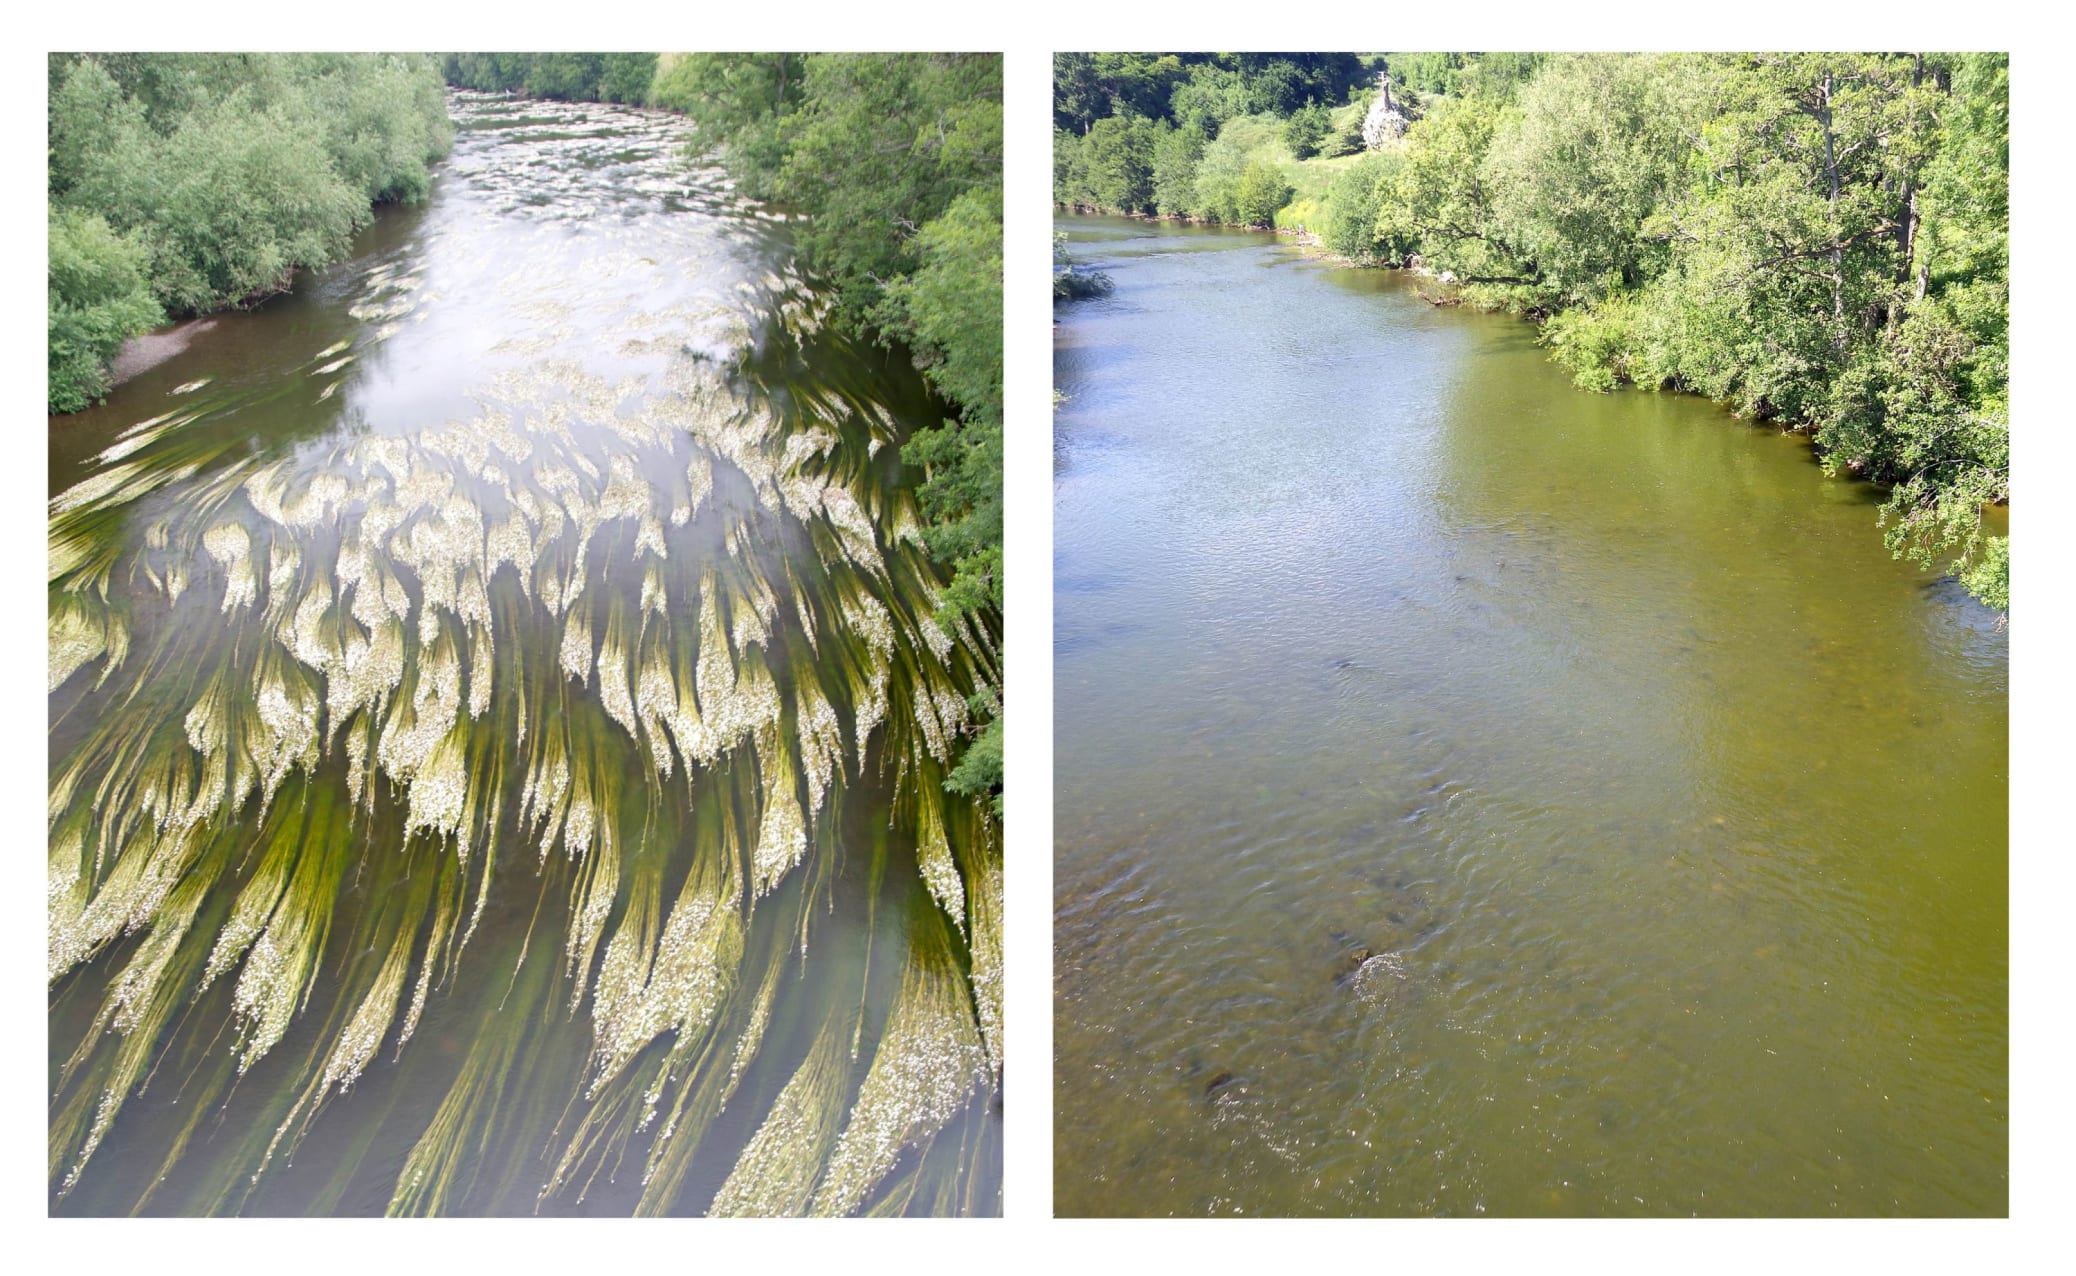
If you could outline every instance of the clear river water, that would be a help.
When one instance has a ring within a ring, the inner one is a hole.
[[[1742,422],[1689,395],[1578,392],[1519,320],[1430,305],[1405,275],[1324,265],[1266,234],[1063,216],[1073,258],[1111,273],[1114,295],[1057,309],[1055,454],[1055,1192],[1062,1215],[1997,1215],[2007,1210],[2007,653],[2005,629],[1951,581],[1892,560],[1880,541],[1875,488],[1825,477],[1802,438]]]

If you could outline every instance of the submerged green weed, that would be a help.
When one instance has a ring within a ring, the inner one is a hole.
[[[942,786],[970,696],[1000,694],[993,636],[964,622],[948,634],[934,621],[939,587],[891,454],[896,423],[867,393],[841,384],[771,390],[758,370],[815,335],[823,307],[794,279],[771,276],[743,311],[780,317],[763,350],[744,315],[626,313],[614,347],[692,323],[734,334],[723,360],[678,341],[653,377],[609,380],[577,362],[526,355],[478,390],[476,414],[404,435],[361,430],[272,457],[242,445],[239,391],[201,391],[134,429],[50,506],[49,974],[56,1008],[85,1026],[55,1076],[48,1167],[59,1198],[99,1171],[123,1175],[119,1209],[237,1210],[321,1136],[333,1167],[318,1206],[380,1169],[369,1133],[326,1132],[327,1109],[376,1102],[352,1121],[408,1123],[419,1132],[388,1190],[394,1214],[492,1210],[527,1196],[560,1208],[609,1183],[638,1184],[640,1213],[968,1208],[978,1140],[938,1153],[933,1135],[999,1083],[1001,856],[992,812]],[[152,1083],[177,1091],[180,1120],[136,1132],[157,1161],[149,1177],[95,1159],[129,1104]],[[841,909],[909,908],[906,948],[868,945],[863,966],[815,936]],[[370,279],[366,318],[402,322],[423,293],[386,273]],[[354,358],[338,343],[312,354],[306,372],[331,377]],[[435,1088],[430,1107],[404,1101],[411,1085]]]

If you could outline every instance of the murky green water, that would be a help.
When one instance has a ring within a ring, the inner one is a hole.
[[[1874,524],[1877,492],[1824,478],[1802,441],[1742,424],[1692,397],[1577,393],[1517,321],[1428,306],[1395,275],[1325,268],[1264,236],[1070,217],[1074,256],[1111,271],[1115,297],[1060,310],[1056,439],[1056,1202],[1062,1214],[1836,1215],[2002,1214],[2007,1204],[2007,674],[2005,632],[1954,586],[1890,560]]]
[[[351,258],[252,314],[225,316],[91,413],[51,421],[50,1192],[55,1213],[998,1213],[1000,1176],[1000,831],[980,806],[944,794],[941,776],[971,695],[999,688],[995,633],[933,621],[940,579],[922,549],[899,441],[942,414],[904,360],[822,329],[827,303],[791,267],[783,218],[738,203],[721,174],[679,160],[685,122],[662,114],[459,96],[457,147],[424,209],[387,211]]]

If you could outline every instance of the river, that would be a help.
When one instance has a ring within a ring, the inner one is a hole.
[[[1740,421],[1690,395],[1580,392],[1542,355],[1527,322],[1427,304],[1403,274],[1329,267],[1262,233],[1063,216],[1073,258],[1112,274],[1114,295],[1058,308],[1055,446],[1055,1193],[1062,1215],[2001,1215],[2007,1209],[2007,643],[2000,621],[1947,580],[1890,559],[1877,526],[1878,490],[1823,475],[1804,439]]]
[[[90,412],[50,420],[50,1209],[63,1214],[994,1214],[1001,1208],[1000,826],[990,810],[941,787],[970,703],[999,695],[999,625],[934,620],[943,579],[924,551],[902,440],[944,416],[908,360],[825,326],[831,303],[791,263],[787,216],[737,199],[723,172],[681,158],[691,125],[666,113],[455,94],[457,142],[423,207],[385,209],[344,260],[252,312],[221,315]]]

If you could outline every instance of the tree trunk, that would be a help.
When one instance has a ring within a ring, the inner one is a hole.
[[[1901,289],[1912,278],[1917,236],[1921,220],[1918,204],[1918,190],[1915,184],[1905,181],[1904,215],[1899,219],[1898,234],[1899,259],[1896,279],[1897,291],[1892,297],[1888,310],[1888,323],[1891,327],[1900,322],[1902,306],[1900,298]],[[1916,299],[1921,300],[1924,294],[1924,276],[1919,270]]]
[[[1899,218],[1897,231],[1899,256],[1896,279],[1898,291],[1892,298],[1888,310],[1888,323],[1891,327],[1900,322],[1902,306],[1900,299],[1900,289],[1911,280],[1915,264],[1914,259],[1921,219],[1918,203],[1919,189],[1912,174],[1901,177],[1903,215]],[[1914,91],[1922,86],[1924,74],[1924,59],[1922,54],[1915,54],[1910,85]],[[1924,276],[1920,272],[1916,299],[1922,300],[1924,289]]]
[[[1833,108],[1834,76],[1827,69],[1821,87],[1821,107],[1815,115],[1823,133],[1824,167],[1828,185],[1829,227],[1833,242],[1830,250],[1833,327],[1832,345],[1842,353],[1846,343],[1843,296],[1843,253],[1838,216],[1841,197],[1841,181],[1836,156],[1836,140],[1833,128]]]

